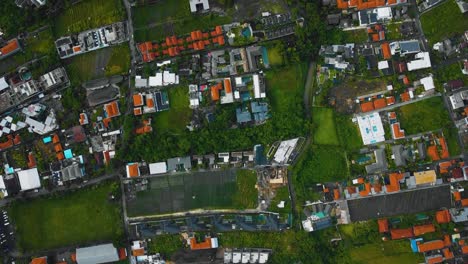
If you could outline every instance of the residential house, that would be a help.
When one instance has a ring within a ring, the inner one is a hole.
[[[76,260],[77,264],[91,264],[106,263],[119,261],[119,255],[116,248],[110,243],[108,244],[103,244],[89,247],[81,248],[76,248]]]
[[[198,12],[202,12],[206,11],[210,9],[209,2],[209,0],[189,0],[190,8],[191,12],[194,13]]]
[[[361,135],[364,145],[368,145],[377,143],[385,141],[385,133],[380,115],[377,113],[373,113],[365,115],[357,116],[358,125],[360,130]]]
[[[412,71],[422,69],[431,67],[431,62],[429,52],[421,52],[414,55],[414,60],[407,62],[407,65],[408,71]]]
[[[184,171],[188,171],[192,168],[190,156],[186,156],[188,157],[180,157],[172,158],[167,160],[167,171],[169,172]]]
[[[375,160],[375,163],[368,165],[367,164],[365,168],[367,173],[370,174],[378,172],[385,171],[387,168],[387,163],[385,151],[385,150],[380,148],[374,151]]]
[[[149,165],[149,169],[150,175],[159,174],[167,173],[167,166],[166,162],[158,162],[156,163],[150,163]]]
[[[21,191],[26,191],[40,188],[41,187],[41,183],[39,175],[37,168],[31,168],[33,169],[21,170],[16,172],[17,177],[20,185]]]
[[[13,55],[21,50],[21,48],[18,39],[14,38],[15,39],[12,39],[7,42],[1,46],[0,47],[0,60],[1,60],[10,56]]]
[[[465,101],[468,100],[468,91],[462,91],[454,93],[450,96],[449,97],[450,102],[453,110],[461,108],[465,106]]]

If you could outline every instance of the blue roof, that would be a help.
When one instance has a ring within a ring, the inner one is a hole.
[[[73,158],[73,154],[71,149],[68,149],[64,151],[64,155],[66,159],[68,159]]]
[[[48,137],[43,138],[43,143],[45,143],[46,144],[51,142],[52,141],[52,137],[48,136]]]
[[[411,247],[412,251],[415,252],[419,252],[418,249],[417,243],[418,241],[422,241],[424,239],[420,238],[416,238],[418,239],[410,239]]]
[[[268,104],[266,103],[261,103],[253,101],[251,104],[252,113],[268,112]]]
[[[267,164],[267,160],[265,155],[264,154],[264,147],[261,145],[255,145],[254,147],[255,157],[255,161],[256,165],[263,165]]]
[[[243,123],[250,122],[252,120],[251,113],[247,111],[242,111],[242,109],[237,107],[236,112],[237,123]]]

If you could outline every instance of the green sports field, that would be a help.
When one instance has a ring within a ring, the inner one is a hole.
[[[123,227],[121,219],[119,201],[109,201],[109,194],[119,191],[119,185],[115,182],[109,182],[85,189],[78,190],[68,194],[45,197],[29,201],[15,202],[8,209],[12,222],[16,228],[16,236],[19,249],[29,253],[37,251],[92,242],[92,241],[113,240],[119,239],[123,233]]]
[[[149,179],[148,190],[137,193],[136,198],[127,202],[127,208],[129,216],[139,216],[160,214],[185,211],[196,209],[213,209],[234,208],[238,209],[255,208],[257,205],[257,190],[255,189],[256,179],[256,173],[252,171],[238,170],[224,170],[222,171],[196,172],[185,174],[171,175],[156,177]]]

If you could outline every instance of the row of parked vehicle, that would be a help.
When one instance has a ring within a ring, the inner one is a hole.
[[[10,224],[10,220],[6,211],[2,210],[1,212],[0,210],[0,252],[6,254],[13,248],[14,244],[14,235],[12,225]]]

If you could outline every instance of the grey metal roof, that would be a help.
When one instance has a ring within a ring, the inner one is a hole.
[[[373,173],[385,170],[387,169],[387,165],[385,151],[384,149],[378,149],[374,151],[376,162],[365,167],[368,174],[369,173]]]
[[[400,44],[401,52],[402,54],[411,53],[416,53],[421,51],[420,47],[419,42],[418,40],[414,40],[410,41],[402,41],[398,44]]]
[[[104,244],[90,247],[82,248],[78,248],[76,251],[76,258],[78,264],[95,264],[113,262],[120,260],[118,255],[117,250],[113,245],[114,244],[108,243],[110,244]]]
[[[170,171],[181,170],[183,166],[183,169],[191,169],[191,160],[190,156],[186,156],[188,157],[182,157],[172,158],[167,160],[167,170]]]

